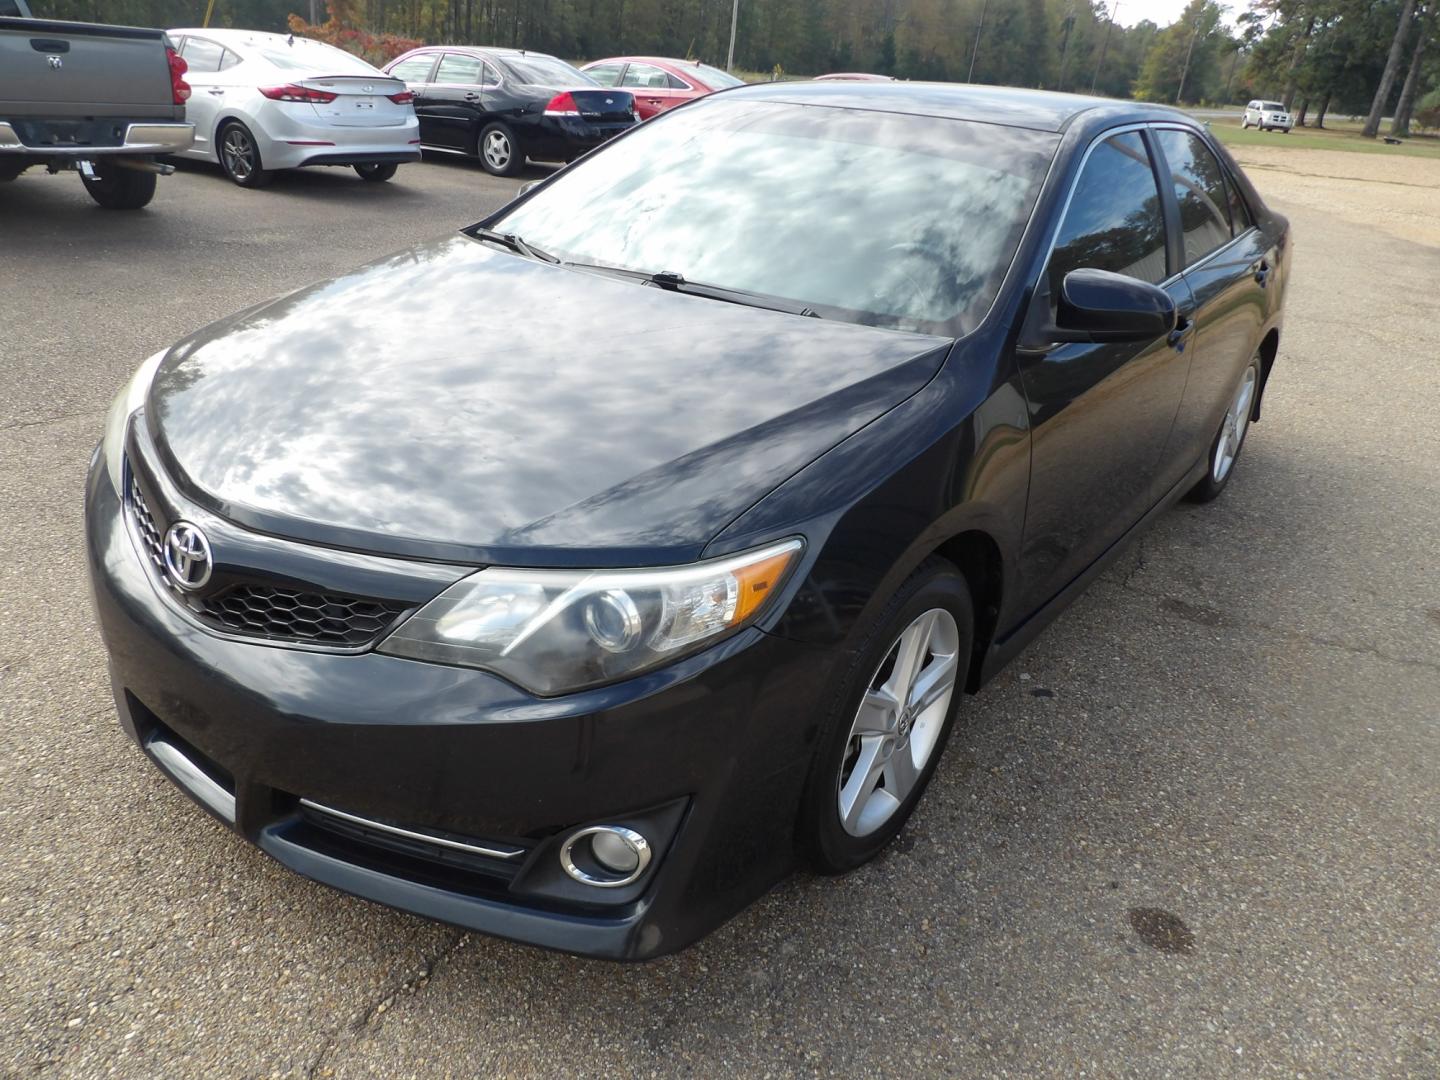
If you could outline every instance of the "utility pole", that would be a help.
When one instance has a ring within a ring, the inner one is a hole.
[[[733,0],[732,11],[732,20],[726,70],[731,72],[733,69],[736,33],[738,21],[738,12],[739,0]]]
[[[1178,107],[1182,97],[1195,42],[1199,35],[1199,25],[1197,21],[1193,32],[1187,50],[1175,103]]]
[[[1095,68],[1090,89],[1091,93],[1095,92],[1098,81],[1098,77],[1104,62],[1112,29],[1120,6],[1119,0],[1116,0],[1106,24],[1106,30],[1101,52]]]
[[[973,75],[980,41],[986,14],[988,10],[988,0],[984,0],[976,33],[974,44],[972,48],[972,55],[966,82],[973,82]]]
[[[1068,47],[1075,20],[1074,4],[1068,7],[1063,21],[1064,27],[1064,35],[1060,68],[1056,91],[1064,91],[1064,82],[1068,61]]]

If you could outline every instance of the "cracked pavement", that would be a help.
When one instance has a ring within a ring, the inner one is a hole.
[[[406,166],[392,185],[365,185],[343,170],[282,175],[267,192],[241,191],[199,166],[162,181],[151,210],[130,216],[94,210],[75,177],[26,176],[0,189],[0,293],[5,311],[0,422],[0,1056],[0,1075],[86,1078],[912,1074],[983,1076],[1440,1076],[1440,388],[1432,331],[1440,299],[1440,251],[1327,211],[1312,179],[1293,200],[1288,171],[1253,174],[1293,223],[1298,245],[1287,327],[1264,410],[1228,491],[1216,504],[1172,510],[967,709],[926,800],[890,854],[842,879],[793,878],[694,949],[644,967],[587,962],[470,935],[347,897],[292,875],[220,827],[159,777],[116,726],[83,578],[79,508],[83,473],[109,400],[139,360],[206,321],[480,217],[517,187],[459,162]]]

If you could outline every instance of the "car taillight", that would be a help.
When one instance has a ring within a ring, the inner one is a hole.
[[[188,68],[188,63],[171,47],[167,45],[166,49],[171,78],[173,103],[179,105],[185,104],[191,95],[191,88],[183,78]]]
[[[388,95],[389,100],[397,104],[408,104],[413,103],[414,97],[413,91],[405,90],[394,94]]]
[[[294,84],[289,84],[281,86],[260,88],[259,93],[272,100],[291,102],[305,102],[315,104],[326,104],[334,101],[339,94],[314,89]]]
[[[554,96],[546,106],[543,115],[552,116],[577,116],[581,113],[571,93],[567,91]]]

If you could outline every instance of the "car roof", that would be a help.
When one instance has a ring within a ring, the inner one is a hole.
[[[1179,120],[1194,126],[1193,120],[1182,111],[1166,106],[1083,95],[984,85],[924,82],[797,81],[753,84],[724,91],[726,95],[736,94],[791,103],[874,110],[985,122],[1050,132],[1062,132],[1079,117],[1125,121]]]
[[[480,45],[428,45],[419,47],[404,55],[431,54],[441,52],[470,54],[502,58],[529,57],[538,57],[548,59],[558,59],[554,55],[531,49],[520,49],[509,47],[499,47]]]

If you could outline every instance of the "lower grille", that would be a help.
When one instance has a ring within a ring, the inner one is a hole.
[[[134,473],[127,466],[126,507],[142,551],[174,599],[203,624],[226,633],[269,640],[350,649],[368,646],[408,610],[407,605],[371,598],[266,583],[246,582],[231,584],[209,594],[190,593],[177,586],[165,565],[162,523],[156,521]]]

